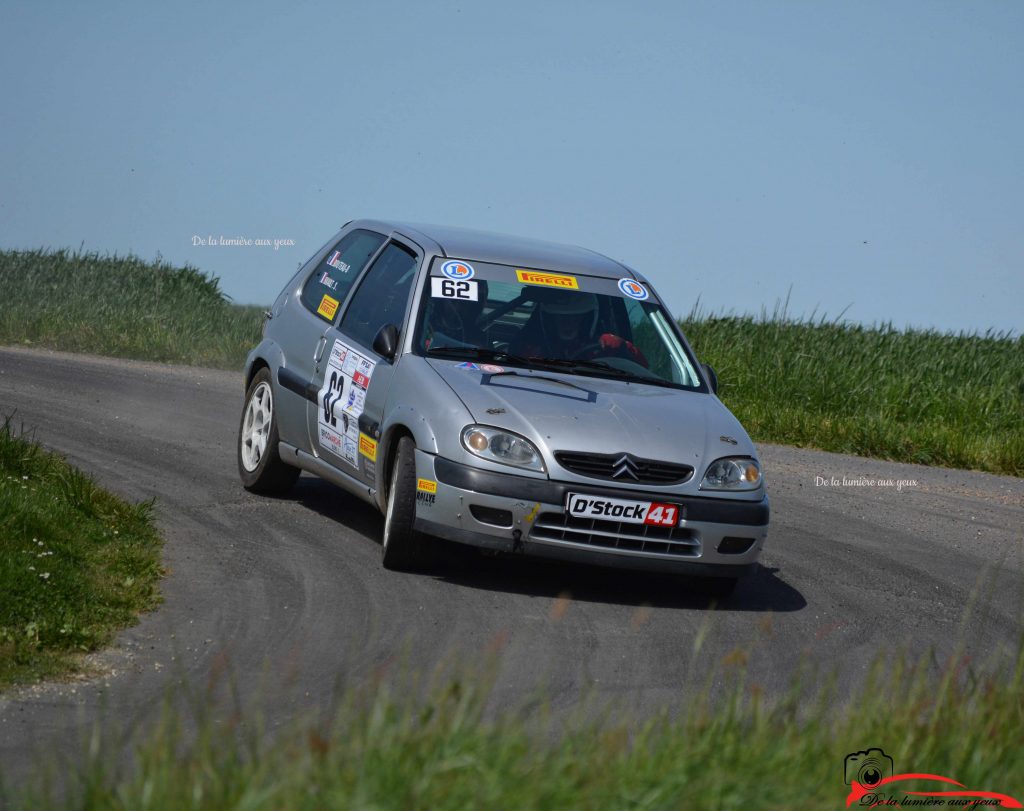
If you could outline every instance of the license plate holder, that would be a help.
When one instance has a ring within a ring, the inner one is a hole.
[[[677,526],[682,517],[682,509],[679,505],[669,503],[608,497],[589,494],[567,493],[566,511],[570,516],[578,518],[672,528]]]

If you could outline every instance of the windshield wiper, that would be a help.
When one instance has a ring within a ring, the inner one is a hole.
[[[599,360],[579,359],[564,359],[539,358],[530,360],[534,363],[552,368],[564,369],[570,372],[575,372],[579,370],[595,371],[618,378],[642,381],[655,380],[661,380],[654,375],[646,376],[618,368]]]
[[[504,351],[481,347],[461,346],[439,346],[426,349],[426,356],[489,361],[498,361],[520,366],[530,366],[537,359],[529,358]]]
[[[556,364],[563,367],[573,369],[580,368],[598,370],[604,372],[609,372],[617,376],[633,376],[633,374],[624,370],[613,367],[606,363],[601,361],[584,359],[544,359],[544,363]]]
[[[528,357],[490,348],[474,347],[439,346],[430,348],[426,352],[427,356],[447,357],[461,359],[496,361],[518,366],[563,371],[571,374],[583,370],[598,372],[602,375],[648,383],[664,385],[665,381],[653,374],[643,375],[617,368],[599,360]]]
[[[613,366],[602,360],[580,359],[559,360],[555,359],[545,359],[544,363],[558,364],[572,372],[578,373],[581,369],[607,376],[653,385],[675,387],[672,383],[663,379],[654,373],[647,370],[636,372],[623,369]]]

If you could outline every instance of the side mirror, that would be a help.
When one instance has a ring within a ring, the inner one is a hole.
[[[379,355],[385,358],[389,361],[393,361],[398,349],[398,330],[395,325],[390,323],[381,327],[374,339],[372,345],[372,349]]]
[[[712,393],[717,395],[718,391],[718,379],[715,370],[708,363],[701,363],[701,366],[710,385]]]

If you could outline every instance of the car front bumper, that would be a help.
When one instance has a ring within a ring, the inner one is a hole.
[[[769,504],[767,496],[757,501],[672,495],[533,478],[525,476],[484,471],[417,450],[416,457],[418,485],[415,526],[424,533],[491,550],[560,559],[611,567],[715,576],[739,576],[754,568],[767,535]],[[673,529],[570,516],[565,509],[569,492],[620,499],[624,498],[680,505],[683,517]]]

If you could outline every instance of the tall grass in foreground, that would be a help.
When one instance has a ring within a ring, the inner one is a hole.
[[[156,585],[161,574],[160,541],[152,518],[152,503],[131,505],[98,487],[89,477],[13,431],[10,417],[0,425],[0,687],[61,676],[78,668],[78,655],[108,645],[117,631],[134,622],[139,612],[150,609],[160,600]]]
[[[1024,338],[989,332],[984,335],[895,330],[891,325],[869,327],[819,320],[794,321],[779,311],[761,318],[691,314],[680,322],[698,357],[714,366],[720,381],[720,396],[756,440],[808,446],[826,450],[902,461],[1024,475]]]
[[[0,290],[4,291],[0,311],[0,343],[36,344],[50,348],[148,360],[239,369],[248,351],[259,342],[263,308],[232,305],[220,290],[218,280],[192,267],[173,267],[159,260],[148,262],[134,256],[117,257],[63,249],[55,251],[0,251]]]
[[[904,660],[878,660],[859,693],[837,702],[833,687],[817,687],[808,671],[779,699],[767,699],[735,655],[722,662],[712,702],[710,688],[685,703],[679,715],[663,714],[640,724],[616,719],[555,721],[547,711],[538,719],[518,710],[489,721],[486,710],[489,680],[476,673],[439,681],[423,700],[410,697],[421,691],[375,683],[342,694],[338,711],[326,720],[306,719],[269,738],[256,717],[242,713],[218,722],[201,696],[191,700],[192,716],[169,710],[139,747],[134,768],[125,768],[115,740],[94,737],[84,765],[71,770],[64,798],[51,794],[42,774],[26,795],[19,786],[17,807],[37,809],[233,809],[287,811],[303,809],[693,809],[801,809],[845,807],[844,761],[847,754],[880,746],[894,761],[895,773],[933,773],[957,779],[969,789],[995,791],[1024,799],[1024,654],[978,673],[956,656],[939,675],[927,660],[913,667]],[[917,780],[894,787],[893,794],[948,787]]]

